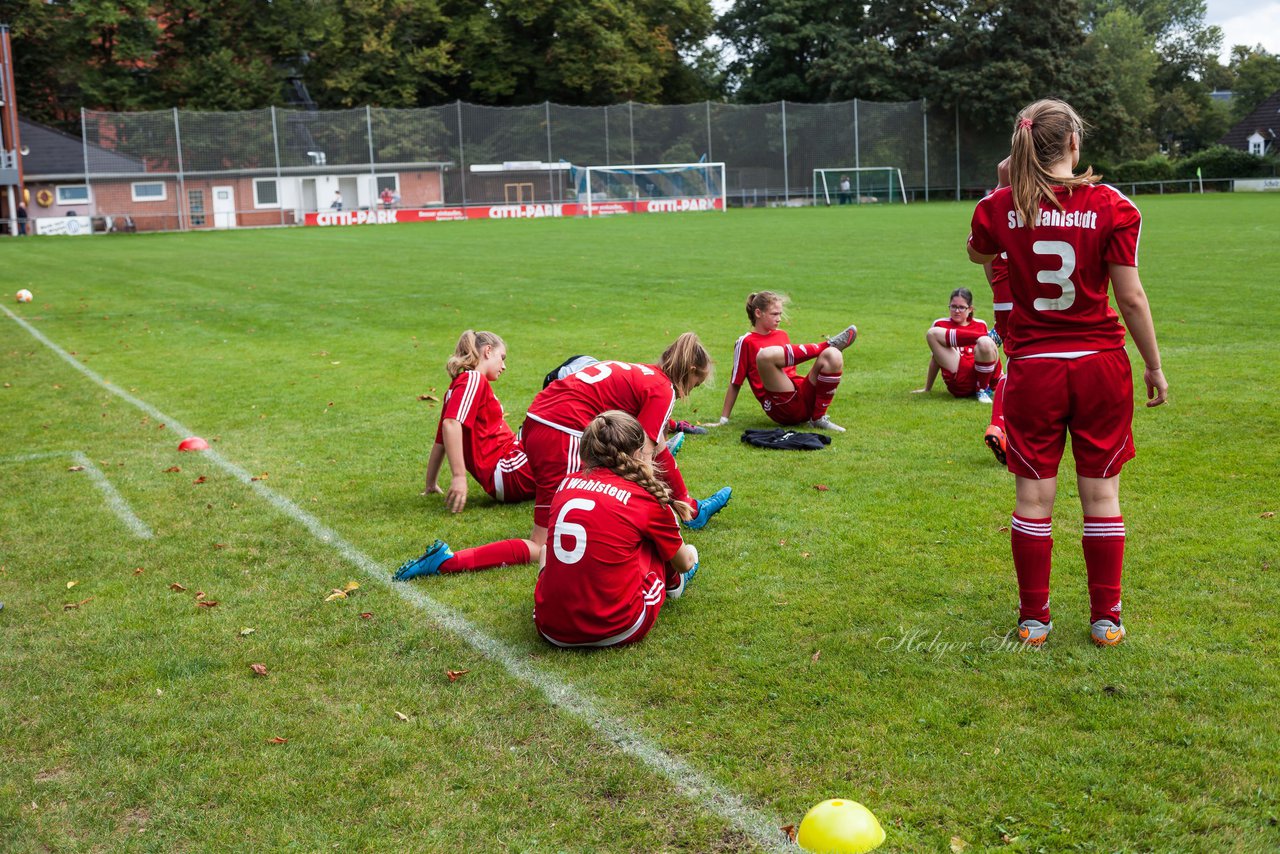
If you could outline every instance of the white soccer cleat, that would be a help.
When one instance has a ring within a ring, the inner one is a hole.
[[[857,334],[857,327],[851,324],[843,331],[827,339],[829,345],[842,351],[852,344],[856,340]]]
[[[832,422],[828,416],[825,415],[820,418],[808,421],[806,426],[817,429],[826,430],[834,432],[846,432],[846,428]]]

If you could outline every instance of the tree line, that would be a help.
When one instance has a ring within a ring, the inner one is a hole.
[[[711,99],[739,103],[916,100],[957,107],[976,125],[1006,129],[1017,107],[1046,94],[1067,98],[1099,129],[1089,147],[1109,160],[1141,159],[1159,150],[1180,155],[1205,148],[1280,86],[1280,58],[1259,47],[1235,46],[1226,65],[1218,61],[1222,31],[1205,23],[1204,0],[959,0],[843,2],[839,0],[738,0],[719,16],[707,0],[277,0],[0,0],[0,20],[12,26],[19,109],[33,119],[75,131],[81,108],[116,111],[167,109],[230,110],[296,105],[301,83],[319,108],[427,106],[456,100],[497,106],[550,102],[573,105],[602,105],[629,101],[675,104]],[[1229,104],[1210,97],[1219,89],[1235,93]]]

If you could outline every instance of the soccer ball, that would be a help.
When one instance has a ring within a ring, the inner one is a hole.
[[[32,293],[26,289],[20,289],[15,296],[18,303],[28,303],[32,301],[33,297]]]
[[[880,846],[885,841],[885,833],[874,814],[860,803],[843,799],[833,799],[822,802],[811,809],[801,822],[796,840],[801,849],[812,852],[825,852],[829,854],[865,854]]]

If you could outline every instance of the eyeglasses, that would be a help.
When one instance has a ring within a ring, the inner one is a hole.
[[[948,307],[950,311],[965,311],[969,310],[972,306],[964,305],[949,305]]]

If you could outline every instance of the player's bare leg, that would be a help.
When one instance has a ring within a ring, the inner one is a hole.
[[[773,392],[788,392],[796,390],[794,384],[789,376],[783,370],[787,363],[787,357],[786,348],[781,346],[771,346],[761,349],[757,355],[756,362],[762,382],[767,390]]]
[[[943,370],[949,373],[956,373],[960,363],[960,352],[948,343],[948,330],[940,327],[930,327],[926,334],[926,340],[936,364]]]

